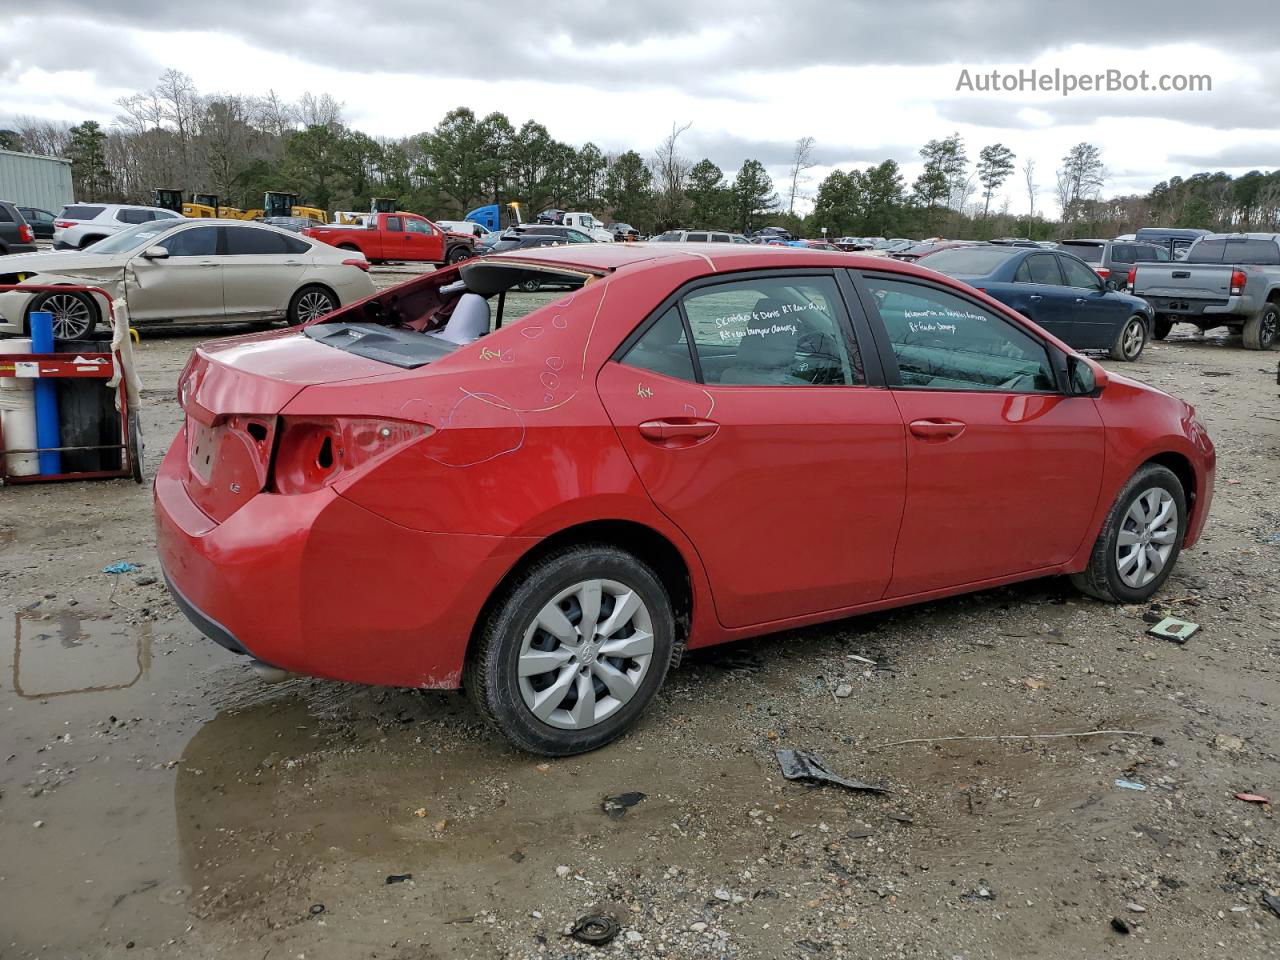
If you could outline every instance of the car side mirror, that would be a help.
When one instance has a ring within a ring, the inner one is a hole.
[[[1068,356],[1068,370],[1071,395],[1079,396],[1098,396],[1107,385],[1108,377],[1106,370],[1095,362],[1085,357],[1073,354]]]
[[[152,260],[158,260],[167,259],[170,255],[166,247],[159,245],[147,247],[143,252],[142,256],[147,259]]]

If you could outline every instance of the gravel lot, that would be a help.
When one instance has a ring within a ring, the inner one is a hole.
[[[1242,351],[1238,339],[1176,337],[1123,370],[1194,402],[1219,448],[1218,490],[1205,540],[1184,556],[1156,605],[1203,626],[1185,646],[1144,635],[1152,610],[1097,604],[1050,580],[774,636],[688,658],[634,734],[595,754],[547,763],[512,751],[483,727],[463,696],[355,687],[303,678],[268,687],[244,663],[196,634],[155,581],[149,489],[121,481],[0,489],[0,664],[13,664],[0,681],[0,957],[499,958],[545,957],[920,958],[1275,957],[1280,950],[1280,918],[1263,900],[1280,892],[1280,843],[1271,809],[1233,796],[1280,791],[1275,705],[1280,702],[1280,427],[1275,356]],[[172,396],[177,371],[208,329],[145,335],[139,355],[145,386],[148,477],[180,420]],[[772,753],[784,745],[815,750],[839,773],[888,786],[885,796],[784,782]],[[622,930],[607,947],[586,947],[563,935],[578,916],[612,912]],[[906,743],[908,739],[1081,732],[1097,728],[1141,732],[1083,738]],[[619,817],[605,815],[601,799],[633,790],[646,795]],[[116,577],[99,571],[122,559],[142,570]]]

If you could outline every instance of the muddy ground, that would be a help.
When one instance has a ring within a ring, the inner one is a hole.
[[[1148,608],[1118,608],[1079,598],[1064,581],[1045,581],[780,635],[687,658],[634,734],[590,756],[547,762],[509,750],[458,695],[371,689],[303,679],[268,687],[239,659],[197,635],[156,582],[148,488],[120,481],[0,489],[0,958],[266,958],[911,957],[929,958],[1274,957],[1280,949],[1280,919],[1262,900],[1280,892],[1280,842],[1271,808],[1235,799],[1235,792],[1280,793],[1276,705],[1280,700],[1280,425],[1275,356],[1243,351],[1237,339],[1187,337],[1182,329],[1124,369],[1196,404],[1219,449],[1219,482],[1208,531],[1161,592],[1161,606],[1203,627],[1185,646],[1146,636]],[[146,335],[141,350],[149,477],[179,421],[173,380],[205,330]],[[889,787],[883,796],[784,782],[772,753],[782,745],[814,749],[837,771]],[[623,931],[602,949],[563,936],[578,916],[613,912]],[[1139,731],[1077,739],[896,741],[1097,729]],[[646,797],[615,819],[601,811],[602,798],[635,790]],[[140,564],[133,574],[103,574],[116,560]]]

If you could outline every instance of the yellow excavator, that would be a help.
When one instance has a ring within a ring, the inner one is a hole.
[[[290,193],[268,191],[264,197],[264,208],[260,211],[254,211],[260,217],[303,217],[313,219],[323,223],[328,223],[328,216],[325,210],[308,206],[298,205],[298,195]]]

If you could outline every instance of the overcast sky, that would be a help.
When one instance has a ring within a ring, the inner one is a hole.
[[[430,0],[229,0],[197,6],[171,0],[42,0],[5,11],[6,29],[0,33],[0,123],[25,114],[67,121],[113,121],[117,98],[151,86],[166,67],[190,73],[202,92],[264,93],[269,88],[287,98],[328,91],[345,104],[345,122],[374,135],[401,136],[429,129],[454,105],[542,121],[555,137],[576,144],[591,140],[607,151],[635,148],[648,155],[674,122],[692,122],[683,150],[694,161],[706,154],[731,173],[748,156],[765,161],[780,189],[795,138],[810,135],[817,140],[810,192],[832,167],[855,168],[892,157],[911,180],[919,172],[918,149],[927,140],[960,131],[973,161],[982,145],[998,141],[1036,162],[1041,206],[1052,208],[1053,172],[1068,147],[1084,139],[1100,146],[1110,177],[1104,195],[1144,191],[1158,181],[1207,169],[1237,173],[1276,167],[1280,159],[1280,15],[1274,0],[1238,0],[1228,5],[1186,0],[1075,0],[1071,4],[1023,0],[627,0],[495,0],[463,4]],[[1212,92],[986,92],[956,89],[962,72],[1031,70],[1077,73],[1106,72],[1210,75]],[[1013,212],[1025,212],[1028,198],[1019,173],[1004,189]]]

